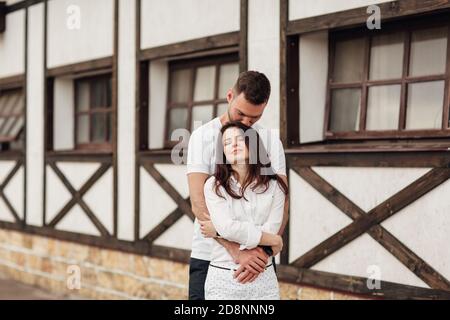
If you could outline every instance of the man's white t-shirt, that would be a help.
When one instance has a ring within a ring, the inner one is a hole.
[[[214,174],[216,162],[216,151],[217,141],[222,125],[218,116],[195,130],[191,134],[188,147],[187,166],[187,174],[192,173],[204,173],[210,175]],[[258,133],[265,147],[271,162],[271,167],[276,174],[282,175],[286,175],[285,153],[277,131],[266,129],[257,123],[252,126]],[[194,225],[194,231],[192,245],[191,257],[193,258],[210,261],[211,253],[213,248],[212,244],[213,239],[203,237],[200,230],[200,225],[195,218]]]

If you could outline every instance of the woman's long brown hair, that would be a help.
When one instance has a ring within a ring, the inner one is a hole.
[[[245,125],[238,121],[233,121],[225,124],[221,129],[221,134],[218,138],[216,152],[216,166],[214,176],[216,180],[215,191],[218,196],[224,198],[220,192],[218,187],[222,186],[229,195],[235,199],[239,199],[243,198],[247,200],[244,196],[245,190],[254,182],[251,189],[254,191],[261,186],[265,189],[259,193],[264,193],[269,187],[270,180],[276,180],[283,192],[288,195],[288,186],[278,175],[274,173],[265,148],[257,131],[250,127]],[[230,180],[234,171],[225,156],[222,138],[225,131],[231,127],[235,127],[242,130],[245,135],[245,144],[249,154],[250,160],[248,166],[248,173],[238,194],[233,191],[230,184]],[[256,137],[257,143],[250,143],[250,137]],[[262,162],[261,156],[266,156],[264,165]],[[262,169],[268,170],[268,174],[262,174]]]

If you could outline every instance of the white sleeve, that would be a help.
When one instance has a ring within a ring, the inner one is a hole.
[[[203,141],[204,138],[200,130],[195,130],[191,135],[189,140],[187,158],[187,174],[196,172],[197,173],[203,173],[210,174],[211,170],[210,169],[210,163],[205,158],[207,154],[205,147],[205,141]]]
[[[285,194],[277,183],[271,207],[267,221],[261,226],[262,231],[272,234],[278,234],[282,224],[284,214]]]
[[[241,249],[251,249],[257,247],[261,239],[262,234],[261,227],[256,227],[252,222],[232,220],[233,218],[231,210],[226,199],[219,197],[215,192],[213,188],[215,179],[213,178],[209,178],[204,185],[204,192],[206,204],[213,224],[216,230],[220,235],[222,237],[228,240],[241,244]],[[223,188],[221,192],[225,192]]]
[[[283,146],[281,140],[277,137],[276,136],[272,136],[271,138],[270,151],[269,150],[271,164],[272,168],[276,174],[286,176],[286,165],[285,154]]]

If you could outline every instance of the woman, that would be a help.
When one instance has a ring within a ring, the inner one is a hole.
[[[253,129],[239,122],[229,122],[222,127],[218,142],[218,147],[216,153],[218,155],[215,174],[206,181],[204,188],[206,204],[212,221],[200,221],[203,236],[210,237],[221,237],[240,244],[241,250],[264,246],[266,252],[276,255],[281,251],[283,243],[281,237],[277,235],[282,223],[285,199],[288,189],[284,181],[270,170],[270,162],[263,165],[261,159],[268,159],[267,154],[257,132]],[[205,284],[205,299],[279,299],[279,290],[275,271],[270,259],[262,273],[251,283],[241,284],[233,276],[234,271],[239,267],[224,247],[214,240],[212,255]],[[255,269],[261,268],[254,264]]]

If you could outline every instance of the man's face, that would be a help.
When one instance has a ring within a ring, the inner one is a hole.
[[[231,88],[227,93],[227,99],[229,106],[229,111],[230,121],[239,121],[247,126],[251,126],[260,119],[263,113],[267,103],[255,105],[246,100],[243,92],[236,96]]]

